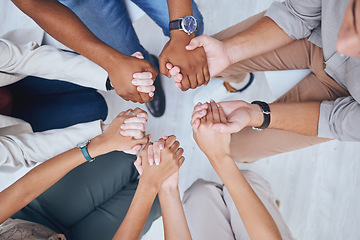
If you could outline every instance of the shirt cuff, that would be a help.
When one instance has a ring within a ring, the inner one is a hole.
[[[335,137],[331,131],[330,126],[330,122],[329,118],[330,118],[333,107],[333,102],[329,101],[323,101],[320,106],[320,112],[318,126],[318,137],[334,139]]]

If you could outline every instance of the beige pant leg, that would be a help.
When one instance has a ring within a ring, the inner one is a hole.
[[[316,136],[306,136],[292,132],[273,129],[266,129],[262,131],[256,131],[248,127],[241,131],[232,135],[231,149],[234,159],[238,162],[253,162],[259,159],[281,153],[303,148],[324,142],[331,139],[320,138]],[[308,67],[313,71],[294,87],[275,102],[301,102],[314,101],[333,100],[339,97],[348,96],[348,92],[327,75],[324,69],[324,61],[322,49],[312,44],[308,46],[309,51],[308,55],[309,63]]]
[[[230,214],[223,199],[223,186],[220,184],[206,181],[202,179],[197,179],[187,191],[186,189],[183,199],[183,204],[186,217],[193,240],[235,240],[230,224]]]
[[[274,220],[282,236],[282,240],[289,240],[294,239],[275,202],[275,198],[274,197],[269,183],[257,174],[251,171],[243,170],[242,173],[245,177],[270,214]],[[245,240],[250,239],[235,205],[226,187],[224,187],[223,193],[225,202],[228,209],[230,213],[230,222],[236,239]]]

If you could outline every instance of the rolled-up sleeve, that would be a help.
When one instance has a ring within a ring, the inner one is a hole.
[[[300,39],[308,37],[312,32],[316,28],[320,25],[321,21],[321,0],[288,0],[284,2],[286,3],[274,2],[269,8],[265,15],[270,18],[293,39]]]
[[[360,141],[360,105],[353,97],[349,96],[350,97],[339,98],[334,101],[323,101],[320,106],[320,115],[318,127],[318,136],[320,137],[336,139],[343,141]]]

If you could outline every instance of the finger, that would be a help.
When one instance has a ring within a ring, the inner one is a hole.
[[[146,93],[154,92],[155,90],[155,86],[151,85],[152,86],[138,86],[137,89],[139,92]]]
[[[165,148],[170,148],[176,140],[176,136],[172,135],[170,136],[166,139],[165,146]]]
[[[150,165],[153,165],[154,163],[154,156],[153,145],[150,145],[148,148],[148,161]]]
[[[144,58],[141,52],[137,51],[138,52],[133,53],[131,56],[135,57],[139,59],[144,59]]]
[[[180,147],[180,143],[177,141],[175,141],[170,148],[171,151],[175,153],[176,150]]]
[[[125,123],[127,124],[122,124],[120,128],[123,130],[139,130],[143,132],[145,131],[145,128],[144,123]]]
[[[160,146],[159,142],[154,142],[153,145],[154,157],[154,161],[156,165],[159,165],[160,163]]]
[[[173,68],[169,70],[169,73],[172,75],[170,76],[174,76],[180,73],[180,68],[177,66],[173,67]]]
[[[144,136],[144,132],[140,130],[128,129],[130,130],[121,130],[120,133],[122,136],[134,137],[132,138],[138,139],[142,139]]]
[[[193,113],[192,117],[191,122],[192,123],[198,119],[199,119],[207,115],[207,111],[208,110],[204,109]]]
[[[183,80],[181,82],[181,90],[184,91],[188,90],[190,87],[191,86],[189,76],[187,75],[183,75]]]
[[[136,168],[140,176],[141,175],[142,175],[143,170],[142,167],[142,158],[143,157],[139,156],[138,157],[134,163],[134,165]]]
[[[142,72],[134,73],[133,76],[134,79],[141,79],[139,80],[152,79],[153,77],[153,76],[152,72],[146,71]]]
[[[220,122],[223,123],[227,123],[227,121],[225,113],[223,109],[220,104],[217,103],[218,108],[219,110]]]
[[[175,153],[175,157],[178,158],[179,158],[183,155],[184,151],[184,149],[182,148],[178,148]]]
[[[197,74],[196,76],[197,80],[197,85],[198,83],[197,87],[198,87],[204,84],[205,80],[204,74],[202,69],[200,69],[200,70]]]
[[[145,117],[133,117],[125,119],[124,123],[126,124],[131,123],[141,123],[145,124],[147,120]],[[144,113],[140,113],[143,115],[144,115]],[[140,115],[139,113],[138,115]]]
[[[220,121],[220,115],[217,104],[215,103],[217,102],[211,101],[211,107],[213,115],[213,123],[219,123]]]
[[[141,98],[143,102],[141,103],[146,103],[152,100],[147,93],[138,92],[141,97]]]
[[[175,87],[181,89],[182,91],[182,87],[181,83],[175,83]]]
[[[137,145],[133,147],[129,150],[124,150],[125,153],[135,155],[139,152],[142,146],[143,145]]]
[[[148,142],[143,144],[146,144],[144,148],[142,149],[141,153],[140,153],[143,159],[147,159],[148,157],[148,148],[152,143],[150,142]],[[141,163],[143,164],[141,165],[148,164],[148,161],[146,161]],[[136,140],[139,141],[141,140]]]
[[[191,125],[193,129],[194,132],[197,133],[197,129],[199,128],[201,121],[200,119],[196,119]]]
[[[171,76],[168,69],[167,70],[166,64],[168,63],[168,59],[164,59],[164,58],[160,56],[159,59],[159,68],[160,72],[169,78],[171,78]]]
[[[203,36],[198,36],[200,37],[193,38],[190,42],[185,48],[187,49],[185,50],[193,50],[199,47],[203,46],[203,40],[204,40]]]
[[[132,84],[135,86],[148,86],[153,85],[154,81],[150,78],[145,78],[147,79],[134,79],[132,80]]]
[[[202,110],[203,109],[208,109],[209,106],[208,103],[205,103],[203,104],[199,102],[200,103],[197,103],[194,107],[194,108],[193,112]]]
[[[211,106],[211,103],[210,106],[208,110],[208,112],[206,116],[206,120],[210,122],[213,122],[213,111],[212,113],[213,110]],[[213,101],[212,99],[211,101]]]
[[[160,138],[158,142],[159,142],[160,150],[164,149],[165,145],[165,142],[166,138],[162,137],[164,138]]]
[[[212,129],[221,133],[230,133],[230,134],[239,132],[240,131],[238,126],[234,123],[215,123],[217,124],[213,124]]]
[[[176,82],[181,83],[182,79],[183,79],[183,75],[180,73],[178,73],[178,74],[174,76],[175,83]]]
[[[206,65],[203,69],[204,79],[205,80],[204,84],[205,86],[208,85],[208,84],[210,80],[211,75],[210,74],[209,69],[207,63]]]
[[[197,75],[195,74],[191,74],[193,75],[189,76],[190,86],[191,89],[195,89],[198,85],[197,79]]]
[[[182,158],[181,156],[178,162],[178,166],[181,167],[185,160],[185,159],[182,155]]]
[[[169,62],[167,63],[166,64],[166,68],[169,70],[173,68],[173,65]]]

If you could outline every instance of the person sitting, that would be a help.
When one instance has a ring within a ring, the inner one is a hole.
[[[142,110],[136,109],[120,113],[110,125],[106,126],[104,133],[94,137],[89,141],[81,141],[78,148],[74,147],[38,165],[21,178],[0,193],[0,235],[8,239],[111,239],[119,227],[129,207],[138,184],[138,175],[133,163],[136,156],[127,154],[121,151],[129,151],[135,155],[149,139],[149,135],[145,136],[144,125],[147,119]],[[152,221],[160,216],[160,207],[156,199],[151,210],[144,232],[150,228]],[[133,125],[141,125],[136,129]]]
[[[190,51],[199,47],[204,48],[207,56],[211,76],[230,82],[241,82],[246,73],[256,71],[268,71],[309,68],[313,71],[293,88],[271,104],[259,101],[249,103],[241,101],[224,102],[220,104],[224,110],[229,123],[215,125],[219,132],[233,132],[231,144],[232,153],[237,162],[253,162],[259,159],[321,143],[334,139],[342,141],[360,141],[360,131],[358,127],[358,120],[360,116],[360,83],[357,78],[359,74],[359,61],[360,37],[357,28],[360,24],[359,16],[360,0],[340,1],[323,1],[319,0],[302,2],[291,0],[286,0],[285,3],[274,2],[268,11],[258,14],[211,37],[204,35],[193,39],[186,48]],[[181,79],[181,75],[174,69],[173,73],[177,79]],[[205,111],[197,117],[205,116]]]

